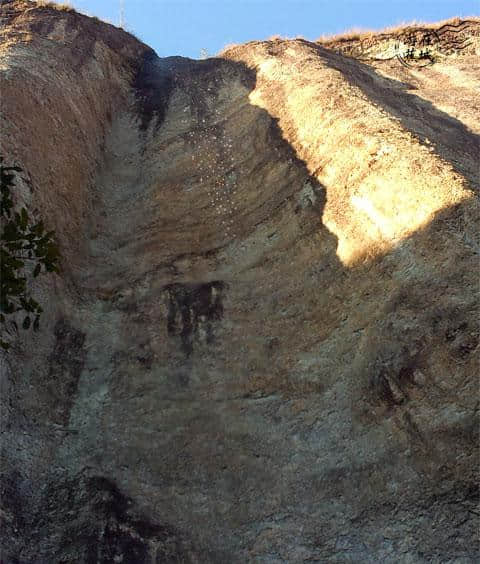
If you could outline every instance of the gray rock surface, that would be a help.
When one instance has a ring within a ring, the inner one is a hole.
[[[474,563],[478,556],[478,248],[475,157],[478,152],[477,124],[461,100],[475,98],[476,29],[470,50],[423,71],[399,69],[393,61],[369,65],[304,40],[253,42],[202,62],[176,57],[162,59],[125,32],[76,13],[41,8],[20,0],[0,5],[3,24],[0,51],[2,154],[23,167],[17,201],[38,210],[57,233],[63,257],[63,274],[39,278],[34,290],[45,309],[40,333],[20,333],[1,367],[2,492],[2,556],[4,563],[278,563],[291,562]],[[450,86],[456,97],[446,110],[439,92]],[[418,83],[413,93],[405,89],[406,74]],[[451,80],[439,86],[437,72]]]

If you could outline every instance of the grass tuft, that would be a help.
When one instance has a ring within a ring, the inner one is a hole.
[[[64,11],[68,12],[75,11],[72,5],[68,3],[59,3],[48,0],[36,0],[36,3],[37,7],[47,7],[52,8],[59,11]]]

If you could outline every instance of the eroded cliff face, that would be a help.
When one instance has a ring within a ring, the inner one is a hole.
[[[200,562],[474,562],[477,556],[478,386],[478,247],[476,191],[478,187],[478,23],[467,24],[469,45],[422,69],[405,67],[396,59],[359,61],[330,46],[300,40],[255,42],[229,49],[223,56],[198,62],[178,57],[161,58],[123,31],[78,14],[18,1],[1,3],[1,153],[23,168],[17,201],[38,209],[58,235],[63,258],[63,274],[37,279],[35,293],[45,310],[39,334],[21,333],[2,363],[2,521],[4,562]]]

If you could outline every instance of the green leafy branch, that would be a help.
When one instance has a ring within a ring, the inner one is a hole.
[[[23,329],[29,329],[32,324],[34,331],[39,329],[40,316],[43,310],[37,301],[31,297],[28,287],[28,281],[31,277],[35,278],[43,272],[59,272],[59,263],[60,255],[58,247],[54,240],[54,231],[46,231],[42,220],[34,222],[24,207],[19,213],[15,211],[11,192],[14,186],[15,174],[23,170],[18,167],[8,167],[3,165],[4,158],[0,156],[0,307],[0,322],[4,327],[12,315],[22,311],[26,313],[22,323]],[[8,342],[0,338],[0,346],[7,350],[10,346]],[[17,330],[17,322],[13,319],[10,323]]]

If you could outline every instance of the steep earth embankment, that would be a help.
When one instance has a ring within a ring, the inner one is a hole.
[[[478,211],[476,193],[478,189],[478,22],[469,24],[469,46],[421,69],[403,65],[398,59],[360,61],[330,46],[299,40],[254,42],[229,49],[220,57],[198,62],[178,57],[162,58],[121,30],[70,11],[59,11],[18,0],[0,5],[1,153],[24,168],[18,202],[39,210],[58,235],[63,257],[63,275],[38,280],[34,291],[46,309],[39,334],[20,334],[2,364],[2,525],[4,562],[159,562],[237,563],[252,562],[474,562],[477,556],[478,386]]]

